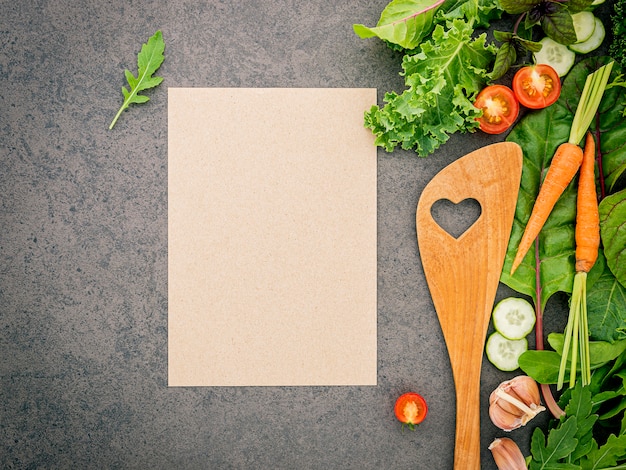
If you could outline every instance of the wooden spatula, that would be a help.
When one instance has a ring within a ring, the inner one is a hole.
[[[516,143],[503,142],[487,146],[462,157],[443,169],[427,184],[418,202],[416,216],[417,236],[420,255],[428,285],[441,326],[449,354],[456,391],[456,432],[454,466],[455,470],[480,470],[480,374],[486,334],[503,264],[514,215],[522,170],[522,150]],[[457,204],[467,199],[475,199],[480,205],[481,213],[473,224],[456,239],[434,221],[431,211],[433,204],[441,199]]]

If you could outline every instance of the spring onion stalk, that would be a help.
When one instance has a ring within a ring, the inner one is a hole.
[[[614,62],[610,62],[587,76],[578,106],[571,126],[570,133],[569,142],[575,144],[579,144],[582,140],[586,132],[595,116],[609,79]]]

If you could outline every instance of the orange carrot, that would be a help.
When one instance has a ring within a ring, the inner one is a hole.
[[[547,173],[538,195],[518,248],[511,270],[511,276],[520,264],[545,223],[554,206],[579,169],[583,159],[583,150],[577,145],[566,141],[560,145],[554,155]]]
[[[576,244],[576,269],[570,302],[570,311],[566,328],[564,332],[564,341],[557,383],[557,389],[561,389],[564,382],[568,358],[570,362],[570,388],[575,385],[577,370],[577,362],[580,358],[580,365],[581,377],[583,385],[589,385],[591,378],[591,365],[589,349],[589,333],[587,313],[586,283],[587,274],[597,260],[600,241],[600,236],[598,202],[595,184],[595,143],[592,136],[589,132],[587,134],[578,184],[576,224],[575,232]]]
[[[576,272],[589,272],[597,260],[600,242],[598,205],[595,181],[595,143],[591,133],[587,133],[582,165],[580,172],[578,187],[577,210],[575,234],[576,244]]]

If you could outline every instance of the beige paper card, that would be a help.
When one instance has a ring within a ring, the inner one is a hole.
[[[170,88],[168,110],[168,296],[168,357],[170,386],[289,386],[312,385],[375,385],[377,368],[376,305],[377,228],[376,223],[376,150],[371,132],[363,127],[363,112],[376,102],[376,89],[294,89]]]

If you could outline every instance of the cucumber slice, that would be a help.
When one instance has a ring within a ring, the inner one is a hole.
[[[513,371],[519,368],[519,358],[528,348],[528,343],[526,338],[518,340],[509,340],[496,331],[491,334],[487,340],[486,345],[486,354],[488,359],[494,366],[503,371]]]
[[[602,22],[598,17],[594,17],[595,27],[592,35],[586,41],[570,45],[569,49],[576,53],[582,54],[586,54],[598,48],[602,43],[605,37],[605,28]]]
[[[518,340],[526,337],[532,330],[535,324],[536,316],[532,305],[523,298],[509,297],[499,302],[495,307],[492,314],[493,323],[494,327],[501,335],[510,340]]]
[[[577,43],[583,42],[589,39],[592,35],[594,31],[596,25],[595,21],[595,17],[593,13],[589,11],[582,11],[571,15],[575,32],[577,37]]]
[[[574,64],[575,60],[575,53],[566,46],[555,41],[548,37],[544,37],[540,42],[542,46],[541,50],[533,54],[535,63],[538,64],[545,64],[550,65],[558,74],[560,78],[566,75]]]
[[[592,7],[594,7],[604,3],[606,1],[604,0],[594,0],[591,4]]]

